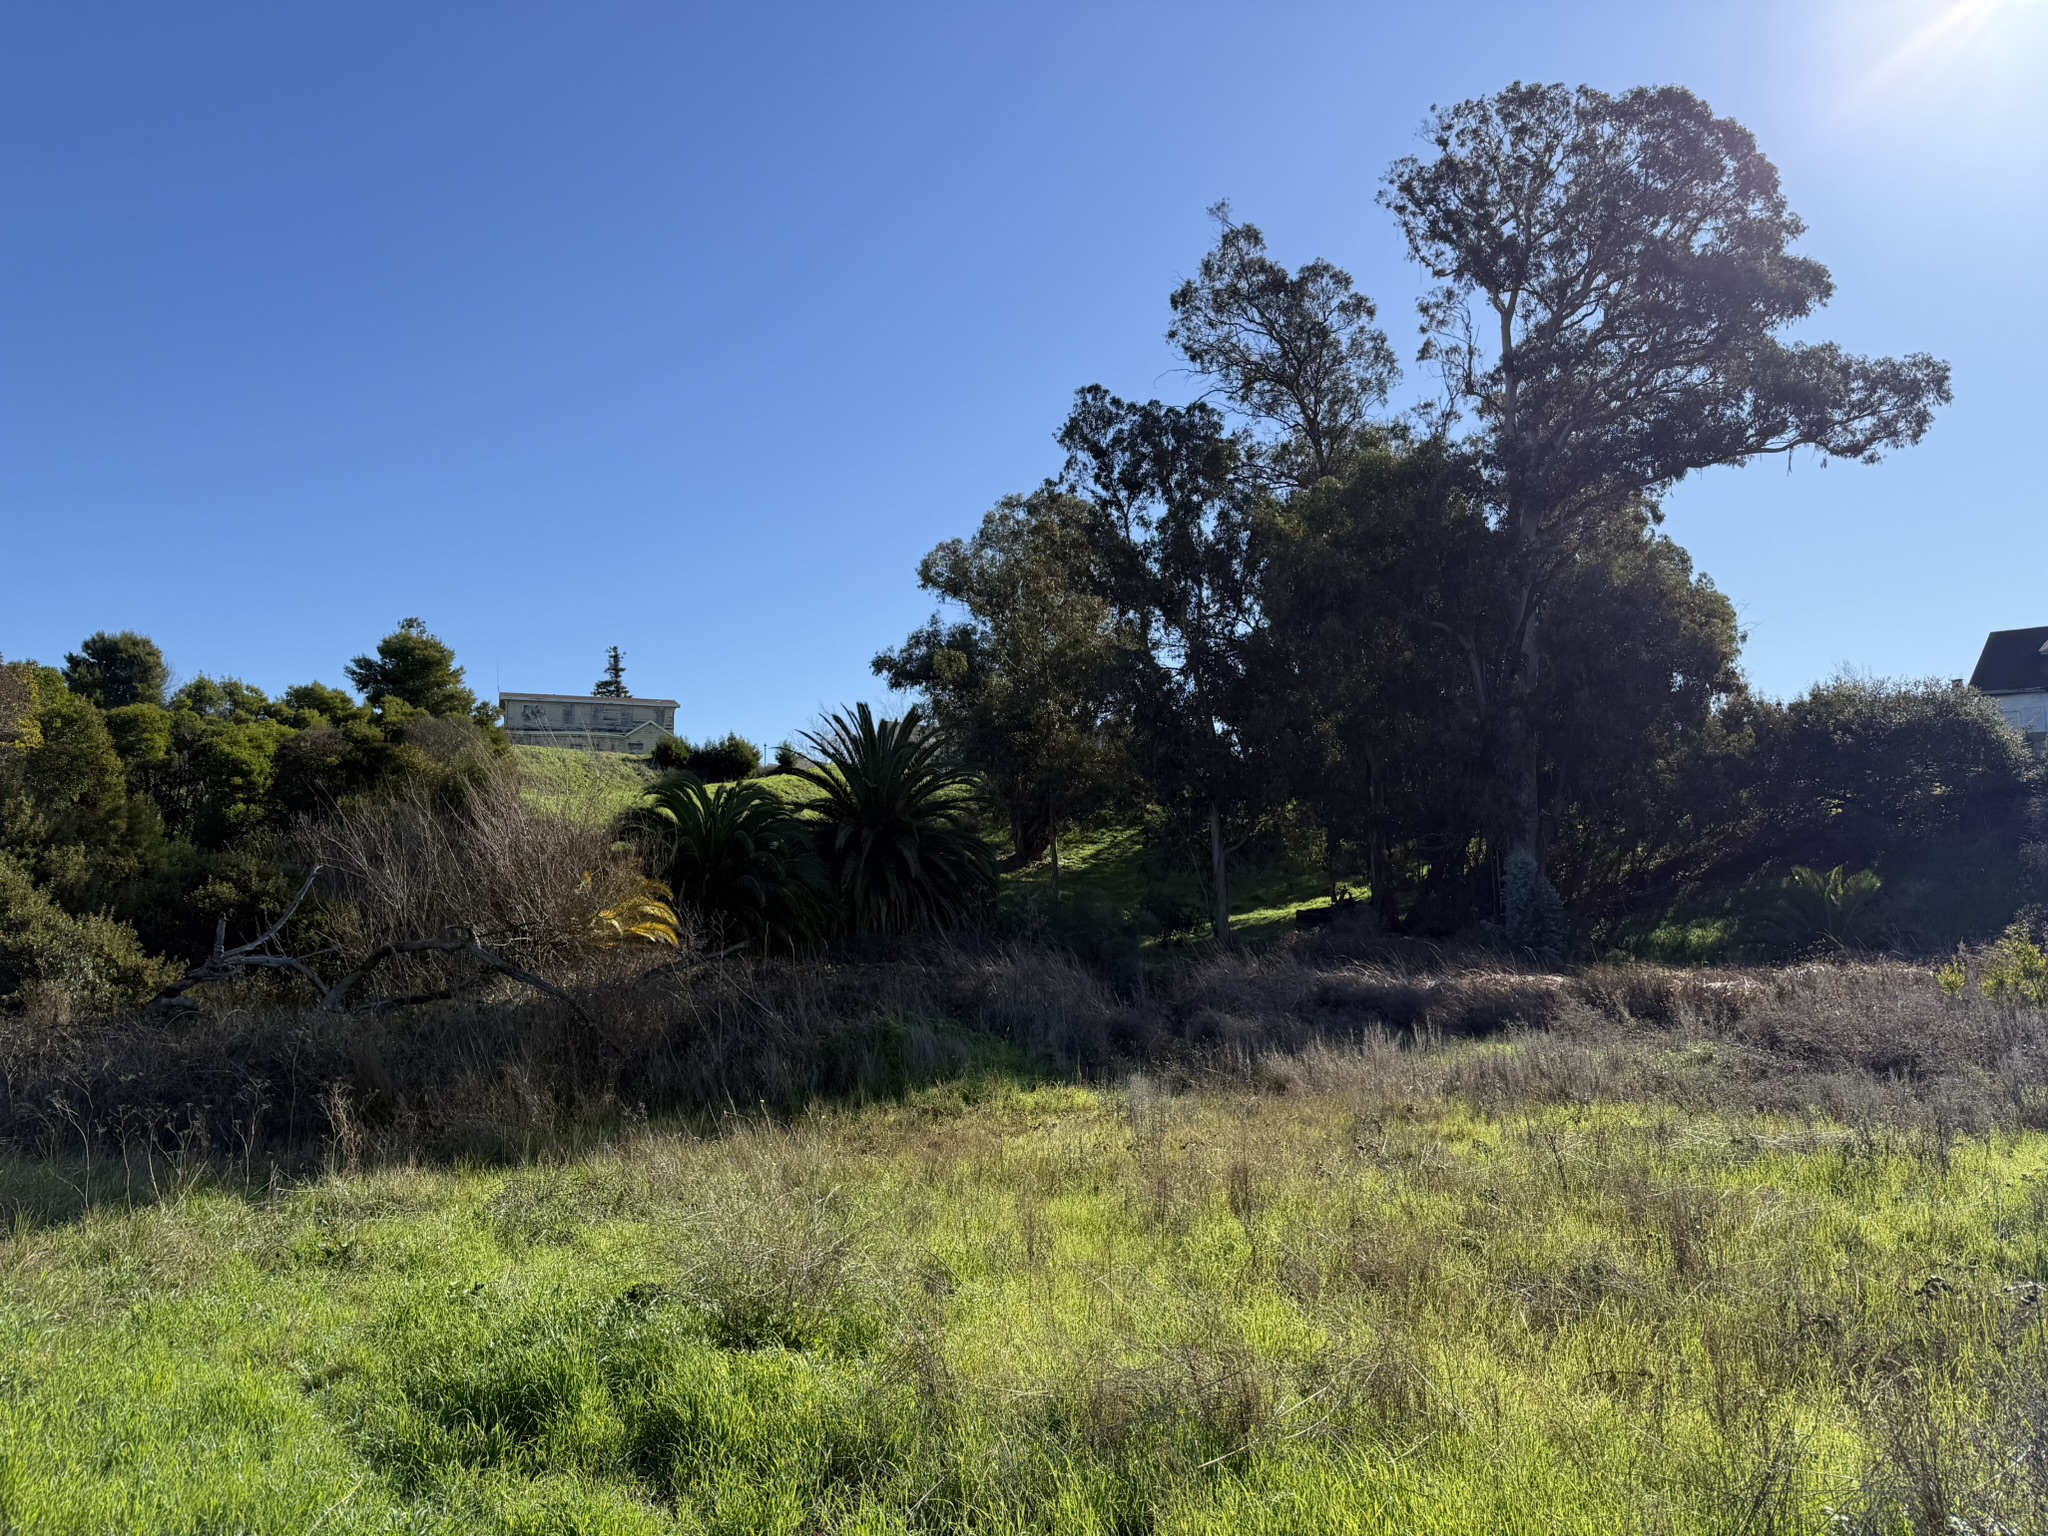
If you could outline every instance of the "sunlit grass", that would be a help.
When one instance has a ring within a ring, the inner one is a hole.
[[[1513,1079],[1518,1043],[1411,1052],[1382,1047],[1275,1062],[1267,1091],[1025,1087],[988,1075],[786,1125],[744,1120],[713,1136],[650,1131],[595,1157],[514,1169],[371,1171],[253,1195],[195,1186],[153,1207],[104,1206],[0,1241],[0,1528],[12,1531],[1410,1531],[1835,1530],[1840,1510],[1905,1530],[1883,1480],[1915,1433],[1942,1437],[1956,1480],[1977,1429],[1996,1456],[1997,1383],[2041,1350],[2039,1282],[2048,1279],[2048,1136],[1984,1137],[1683,1109],[1691,1061],[1670,1063],[1671,1101],[1573,1105],[1504,1101],[1473,1086]],[[50,1178],[50,1165],[14,1164],[0,1182]]]
[[[1162,912],[1175,907],[1194,931],[1206,931],[1208,900],[1201,849],[1183,850],[1180,859],[1164,856],[1172,841],[1141,825],[1123,824],[1068,829],[1061,838],[1059,885],[1063,904],[1151,934],[1159,930]],[[1253,863],[1240,855],[1231,865],[1232,930],[1245,937],[1273,936],[1292,929],[1297,911],[1328,902],[1331,882],[1326,871],[1298,866],[1282,857]],[[1049,854],[1004,877],[1010,891],[1050,904],[1053,889],[1052,862]]]

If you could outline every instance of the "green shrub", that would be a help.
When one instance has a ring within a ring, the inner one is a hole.
[[[2048,1007],[2048,955],[2027,936],[2010,933],[1994,947],[1984,967],[1980,986],[1987,997],[2003,1003]]]
[[[819,848],[829,869],[845,924],[856,933],[889,933],[956,928],[977,919],[995,895],[998,883],[995,856],[972,824],[975,777],[949,760],[914,705],[901,720],[875,720],[868,706],[861,703],[852,717],[833,713],[822,732],[805,734],[819,761],[797,767],[797,774],[822,792],[806,809],[817,827]]]
[[[650,756],[654,767],[665,772],[686,772],[706,783],[724,783],[755,777],[762,767],[763,755],[759,747],[734,733],[695,746],[683,738],[667,738],[657,744]]]
[[[104,916],[75,916],[66,912],[33,883],[26,869],[16,860],[0,852],[0,1004],[24,1001],[27,993],[60,994],[66,1005],[92,1012],[108,1012],[140,1004],[174,977],[175,968],[145,952],[131,928]]]
[[[759,747],[734,733],[728,733],[725,737],[698,745],[691,750],[689,770],[708,783],[720,783],[745,779],[757,775],[762,765],[762,753]]]
[[[829,913],[825,878],[808,830],[770,790],[747,781],[710,786],[686,772],[657,787],[627,820],[627,832],[639,843],[654,874],[670,886],[678,910],[691,914],[707,928],[714,944],[748,943],[764,950],[801,948],[821,936]]]

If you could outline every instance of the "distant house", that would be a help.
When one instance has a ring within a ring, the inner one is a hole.
[[[1970,681],[1970,686],[1990,697],[2010,723],[2027,734],[2038,748],[2048,737],[2048,626],[1990,633]]]
[[[643,698],[501,693],[499,701],[508,735],[514,744],[573,748],[586,751],[648,755],[659,741],[673,734],[677,700]]]

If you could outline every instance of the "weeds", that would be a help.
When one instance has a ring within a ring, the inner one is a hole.
[[[375,1033],[352,1019],[278,1049],[279,1015],[131,1036],[133,1076],[82,1079],[52,1140],[33,1093],[110,1038],[10,1039],[13,1114],[40,1139],[0,1166],[12,1217],[0,1267],[0,1528],[46,1533],[110,1529],[744,1531],[2031,1531],[2043,1528],[2048,1410],[2048,1136],[2040,1129],[2039,1017],[1898,966],[1745,974],[1441,975],[1232,957],[1122,997],[1050,957],[946,949],[859,965],[741,966],[675,990],[654,982],[592,989],[598,1021],[569,1080],[546,1006],[450,1010]],[[116,1109],[154,1061],[175,1064],[218,1105],[120,1127]],[[1103,1071],[1061,1083],[1039,1045],[1092,1021]],[[272,1176],[295,1112],[315,1166]],[[513,1160],[436,1166],[433,1148]],[[707,1104],[719,1082],[767,1091]]]

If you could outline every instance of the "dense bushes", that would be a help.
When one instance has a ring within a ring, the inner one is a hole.
[[[764,785],[742,782],[707,785],[692,771],[673,772],[624,823],[651,872],[670,883],[678,908],[694,917],[715,947],[743,944],[767,951],[803,948],[833,933],[896,934],[961,927],[981,918],[997,890],[994,858],[975,821],[974,777],[958,766],[916,707],[900,720],[877,720],[864,703],[850,715],[833,714],[823,731],[807,736],[815,757],[789,766],[816,793],[796,812]]]
[[[1474,1062],[1460,1089],[1476,1102],[1595,1103],[1671,1094],[1746,1112],[1829,1116],[1852,1125],[2048,1126],[2039,1084],[2048,1065],[2048,1025],[2031,996],[2002,982],[2011,967],[2000,951],[1969,960],[1965,985],[1946,996],[1929,970],[1876,962],[1706,974],[1638,966],[1591,969],[1572,978],[1395,959],[1372,964],[1334,963],[1311,947],[1187,960],[1122,993],[1061,951],[930,942],[898,958],[756,960],[589,987],[580,1019],[555,1000],[442,1002],[393,1019],[258,1004],[193,1018],[172,1029],[130,1016],[51,1031],[39,1023],[0,1020],[0,1141],[31,1146],[79,1130],[51,1114],[53,1100],[97,1107],[89,1133],[113,1141],[146,1125],[181,1128],[225,1154],[247,1133],[278,1156],[316,1156],[340,1134],[383,1156],[516,1157],[651,1113],[724,1113],[737,1104],[794,1113],[819,1100],[869,1098],[977,1069],[1114,1078],[1138,1066],[1179,1082],[1248,1076],[1285,1085],[1288,1058],[1333,1042],[1536,1034],[1519,1064]],[[1672,1044],[1704,1046],[1679,1058],[1650,1059]]]
[[[0,1000],[28,1004],[44,1012],[108,1012],[138,1006],[174,975],[177,968],[145,954],[131,929],[101,915],[76,916],[62,909],[12,856],[0,852]]]
[[[365,705],[318,682],[293,687],[276,700],[239,679],[198,676],[165,697],[168,668],[153,643],[132,633],[94,635],[59,670],[13,665],[0,675],[0,855],[9,859],[13,885],[29,881],[35,900],[15,889],[0,944],[43,959],[15,963],[0,981],[0,1005],[32,980],[45,992],[71,988],[80,1006],[100,1006],[139,987],[141,956],[155,951],[189,963],[205,956],[220,918],[239,931],[274,913],[300,877],[285,836],[296,826],[409,784],[437,793],[476,778],[502,743],[485,707],[467,690],[447,648],[411,619],[353,667],[371,696]],[[63,923],[75,924],[79,964],[52,968],[47,942]]]
[[[682,738],[669,738],[657,743],[651,758],[654,767],[665,772],[686,772],[706,783],[722,783],[754,777],[761,771],[763,756],[759,747],[734,733],[695,745]]]

